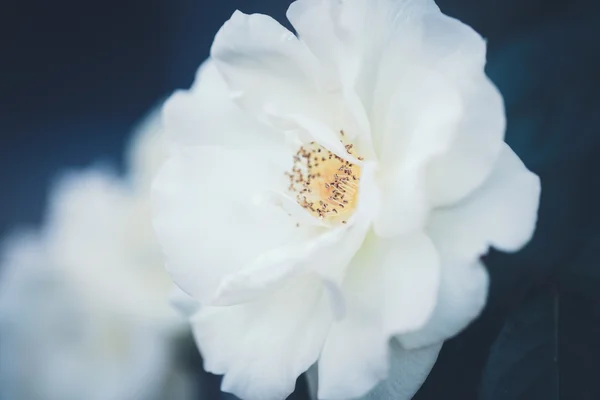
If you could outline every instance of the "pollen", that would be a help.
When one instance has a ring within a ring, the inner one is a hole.
[[[285,175],[289,178],[289,191],[294,194],[297,202],[314,216],[322,220],[345,224],[356,208],[361,171],[360,167],[342,158],[312,141],[309,145],[300,147],[294,157],[294,164],[292,170]],[[345,144],[345,151],[362,161],[362,157],[356,157],[354,148],[352,144]]]

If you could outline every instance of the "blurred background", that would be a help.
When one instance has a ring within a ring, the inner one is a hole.
[[[539,230],[531,244],[517,255],[490,254],[487,259],[492,281],[489,304],[481,317],[462,334],[448,342],[417,399],[508,400],[600,399],[597,364],[600,359],[600,290],[598,218],[600,167],[600,3],[593,0],[437,0],[442,11],[470,25],[488,39],[488,73],[504,95],[508,118],[507,142],[542,179],[543,190]],[[0,236],[5,237],[18,226],[39,226],[44,219],[50,190],[58,173],[66,169],[87,167],[100,159],[123,172],[125,150],[133,129],[149,111],[176,89],[189,87],[201,62],[207,58],[214,34],[235,9],[268,14],[283,22],[289,0],[128,0],[96,2],[68,0],[4,1],[0,6]],[[180,362],[201,382],[194,399],[219,399],[219,377],[204,375],[196,348],[188,342],[177,352]],[[296,399],[307,399],[305,385],[299,381]],[[1,400],[30,400],[10,397]]]

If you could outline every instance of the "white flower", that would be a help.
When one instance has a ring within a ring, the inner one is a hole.
[[[42,400],[106,400],[161,399],[159,393],[167,386],[171,366],[169,344],[161,332],[130,316],[115,313],[93,302],[83,293],[85,289],[74,284],[62,268],[52,260],[44,235],[30,233],[7,241],[3,255],[0,278],[0,385],[0,399],[13,400],[37,399]]]
[[[162,267],[161,255],[150,223],[149,194],[150,176],[155,172],[166,152],[159,120],[154,114],[139,128],[130,150],[130,181],[125,181],[101,169],[71,173],[61,181],[53,196],[48,224],[40,233],[20,236],[8,241],[3,255],[0,284],[0,343],[2,356],[0,366],[0,399],[15,399],[68,400],[91,399],[134,399],[184,398],[188,383],[175,372],[171,353],[172,339],[184,331],[182,320],[169,306],[168,299],[173,285]]]
[[[150,179],[164,159],[166,151],[159,115],[153,112],[136,132],[129,151],[127,178],[123,179],[101,168],[73,172],[62,178],[52,195],[48,220],[40,232],[14,237],[6,243],[0,270],[0,399],[79,400],[141,400],[184,399],[194,397],[191,381],[174,361],[174,342],[187,332],[187,323],[169,306],[169,297],[174,285],[162,265],[162,256],[150,222]]]
[[[158,168],[166,153],[158,115],[152,115],[135,136],[130,151],[129,172],[127,181],[118,177],[106,170],[98,168],[72,172],[64,176],[55,189],[51,200],[48,225],[49,237],[49,249],[54,260],[67,270],[70,279],[76,280],[76,284],[86,288],[84,292],[95,303],[102,303],[116,312],[142,319],[158,327],[176,332],[184,330],[184,320],[170,306],[169,297],[174,285],[163,267],[162,255],[151,224],[150,177]]]
[[[540,190],[539,181],[503,141],[505,122],[502,98],[484,72],[486,44],[472,29],[442,14],[431,0],[298,0],[289,7],[288,16],[298,37],[267,16],[235,13],[216,36],[209,61],[201,67],[192,90],[175,93],[163,108],[165,127],[171,140],[172,154],[155,181],[155,226],[166,256],[166,266],[180,288],[203,305],[190,319],[207,371],[224,375],[222,389],[246,399],[283,399],[293,390],[297,376],[317,362],[319,399],[343,399],[359,397],[409,399],[418,389],[435,361],[441,342],[462,330],[483,309],[489,280],[479,257],[492,246],[503,251],[516,251],[528,241],[534,230]]]

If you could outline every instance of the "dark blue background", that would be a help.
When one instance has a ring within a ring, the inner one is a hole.
[[[481,318],[462,334],[448,343],[417,399],[508,400],[600,399],[600,386],[597,382],[600,329],[600,275],[598,221],[600,158],[599,142],[600,38],[599,2],[588,0],[438,0],[441,10],[471,25],[489,40],[488,73],[505,96],[508,118],[507,142],[542,179],[543,189],[539,228],[531,245],[516,255],[491,254],[487,259],[492,281],[489,304]],[[47,193],[54,176],[63,168],[85,166],[100,159],[122,166],[123,151],[130,130],[149,108],[178,88],[189,87],[198,66],[207,56],[214,34],[235,9],[270,14],[283,22],[288,0],[171,0],[132,0],[89,2],[78,0],[3,2],[0,11],[0,236],[19,224],[38,224],[42,219]],[[209,399],[216,398],[216,382],[213,378]],[[302,391],[295,398],[305,398]]]

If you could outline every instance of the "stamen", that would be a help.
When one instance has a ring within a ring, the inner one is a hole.
[[[335,222],[347,223],[348,218],[355,210],[361,171],[359,167],[322,147],[312,141],[309,146],[299,148],[294,157],[294,164],[292,170],[285,173],[289,180],[289,190],[296,195],[297,203],[319,219]],[[347,154],[354,155],[354,144],[344,144]],[[340,131],[341,136],[344,136],[344,132]],[[362,156],[356,158],[363,160]]]

